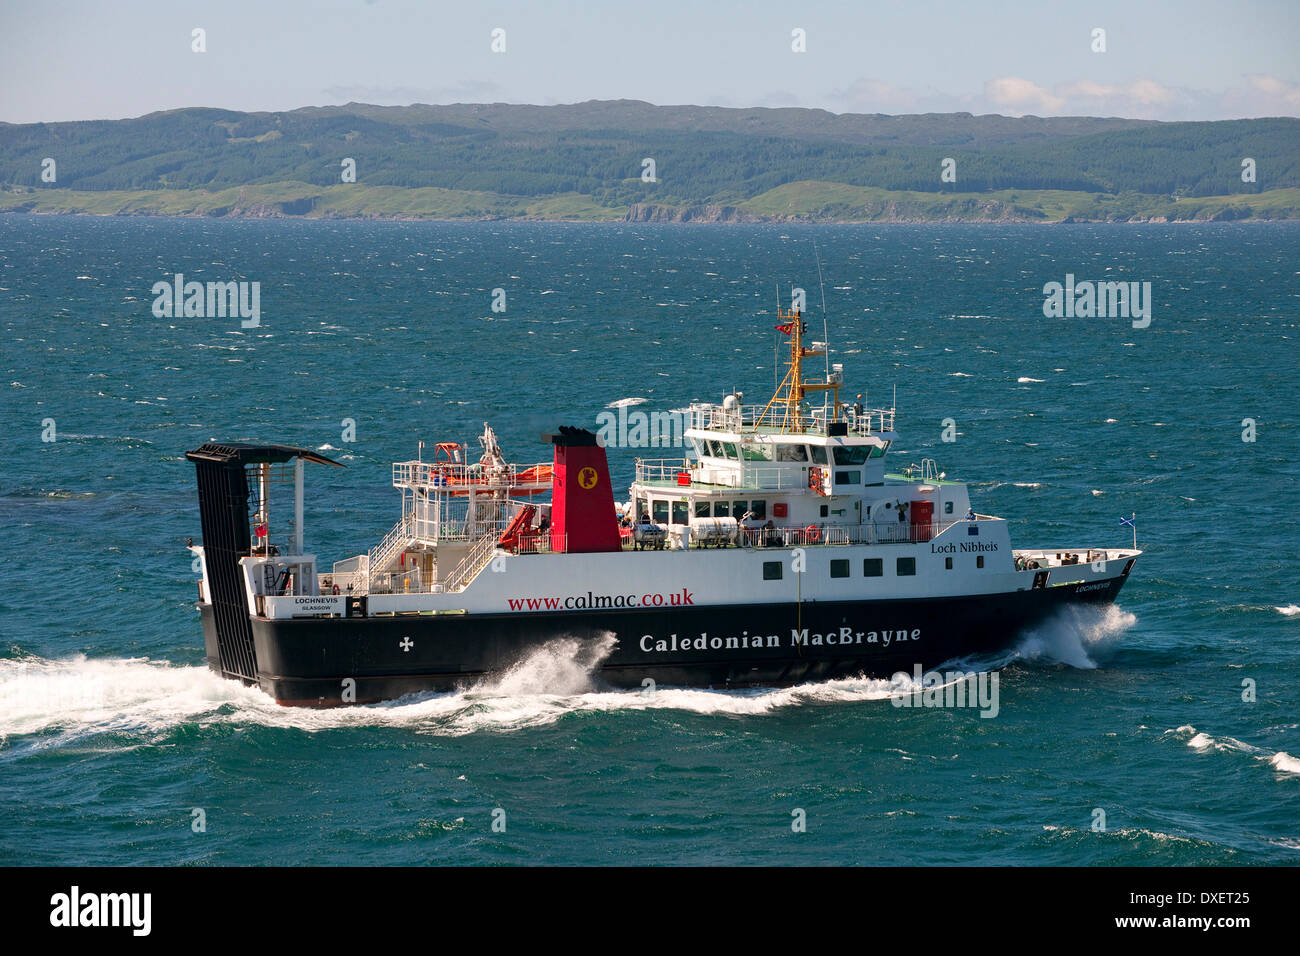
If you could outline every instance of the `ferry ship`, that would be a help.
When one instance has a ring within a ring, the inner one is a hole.
[[[637,459],[628,499],[616,504],[602,435],[566,426],[542,438],[552,447],[549,461],[509,463],[486,423],[476,461],[460,442],[437,443],[431,456],[392,464],[392,484],[401,494],[401,516],[390,532],[370,550],[323,567],[304,539],[304,465],[339,465],[314,450],[277,444],[209,443],[185,455],[196,466],[202,543],[190,547],[202,563],[198,602],[208,665],[219,674],[258,687],[284,705],[332,706],[382,701],[413,693],[451,690],[507,669],[550,641],[568,637],[610,645],[594,676],[612,687],[683,686],[731,688],[927,670],[958,657],[1006,648],[1021,632],[1067,605],[1113,603],[1141,551],[1083,546],[1013,549],[1005,518],[974,512],[966,484],[947,479],[931,459],[897,473],[888,473],[896,410],[840,400],[844,369],[830,363],[826,343],[809,341],[802,312],[778,308],[778,332],[789,341],[784,378],[766,405],[746,405],[740,392],[682,409],[685,458]],[[805,376],[808,359],[822,359],[823,377]]]

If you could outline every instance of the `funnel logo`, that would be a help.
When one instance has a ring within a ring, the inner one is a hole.
[[[598,481],[598,475],[596,470],[591,467],[583,467],[578,474],[578,484],[585,490],[590,490],[595,487]]]

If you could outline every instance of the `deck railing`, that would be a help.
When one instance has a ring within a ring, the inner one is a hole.
[[[786,490],[803,487],[807,480],[800,463],[792,462],[783,465],[737,462],[735,468],[721,467],[693,466],[691,460],[683,458],[666,458],[662,459],[637,459],[635,475],[637,483],[660,482],[684,486],[697,483],[749,490]]]
[[[753,528],[739,527],[734,535],[722,542],[713,539],[705,541],[688,535],[688,545],[691,550],[721,547],[741,547],[752,548],[773,547],[840,546],[854,544],[876,545],[921,543],[934,540],[946,534],[963,534],[956,527],[1005,520],[991,516],[979,516],[974,520],[953,520],[914,524],[906,522],[843,526],[825,525],[757,527]],[[681,550],[673,544],[681,541],[680,531],[682,526],[659,525],[669,531],[664,548]],[[624,550],[633,550],[635,546],[633,537],[625,535],[622,544]]]
[[[551,462],[541,462],[530,464],[510,464],[486,470],[478,464],[429,461],[393,462],[393,486],[398,487],[420,487],[445,490],[449,492],[487,491],[515,487],[545,487],[551,484]]]
[[[414,535],[415,522],[412,515],[406,513],[395,525],[378,545],[368,553],[368,568],[383,571],[396,555],[406,547]]]
[[[521,534],[518,539],[513,553],[521,555],[528,554],[561,553],[567,552],[567,534],[559,535],[553,535],[548,532],[543,532],[539,534]]]
[[[761,429],[766,430],[780,429],[780,422],[773,417],[784,413],[775,409],[768,409],[767,419],[762,418],[765,406],[751,404],[729,407],[712,403],[694,403],[686,408],[673,411],[686,417],[686,428],[708,429],[738,433],[752,433]],[[863,409],[859,411],[853,404],[844,407],[844,419],[850,434],[867,435],[877,432],[893,432],[895,423],[895,410],[883,408]],[[825,433],[825,425],[820,407],[803,412],[804,431],[808,433]]]

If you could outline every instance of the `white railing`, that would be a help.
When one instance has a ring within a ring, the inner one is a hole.
[[[335,571],[321,576],[320,585],[320,594],[333,594],[333,587],[337,586],[341,595],[356,596],[368,593],[370,588],[370,576],[368,570],[346,571]]]
[[[1075,566],[1086,567],[1096,562],[1103,562],[1131,557],[1137,553],[1131,549],[1094,549],[1064,549],[1043,550],[1039,549],[1014,549],[1013,554],[1015,558],[1030,561],[1038,561],[1043,568],[1071,567]]]
[[[552,462],[540,462],[532,464],[513,464],[485,469],[479,464],[419,461],[393,463],[393,486],[409,488],[418,487],[454,493],[483,492],[514,488],[540,488],[552,486]]]
[[[444,520],[437,522],[432,518],[424,519],[412,516],[412,538],[425,542],[458,542],[477,541],[481,536],[495,532],[499,538],[510,524],[510,518],[488,520],[482,519],[471,522],[464,520]]]
[[[959,525],[970,525],[978,522],[959,520],[943,522],[935,521],[927,523],[893,522],[871,523],[850,526],[814,525],[803,527],[745,528],[740,531],[741,541],[748,547],[763,547],[866,544],[871,545],[921,543],[936,539]]]
[[[871,545],[923,543],[942,537],[957,527],[1004,519],[981,515],[976,521],[961,520],[937,521],[913,525],[909,522],[893,522],[845,526],[819,524],[804,526],[775,526],[771,528],[738,528],[735,534],[725,540],[725,545],[751,548],[862,544]],[[715,537],[701,540],[692,534],[688,542],[691,549],[715,547],[724,542]],[[625,537],[622,543],[624,550],[634,549],[632,537]],[[659,525],[670,531],[671,540],[673,529],[682,526]]]
[[[937,484],[943,480],[943,473],[939,473],[935,459],[925,457],[920,464],[913,463],[900,473],[890,473],[885,477],[911,483],[918,483]]]
[[[384,572],[394,557],[408,546],[414,536],[414,517],[406,513],[378,545],[368,553],[368,568],[377,572]]]
[[[498,535],[494,533],[480,538],[448,577],[440,579],[436,589],[444,592],[459,591],[471,581],[490,561],[497,545]]]
[[[807,463],[791,462],[785,465],[773,464],[752,464],[748,461],[736,463],[734,467],[710,467],[684,459],[638,459],[636,463],[636,479],[638,483],[665,482],[684,487],[694,484],[705,484],[752,490],[783,490],[805,487],[807,480],[803,470]]]
[[[367,594],[418,593],[430,590],[424,585],[422,571],[418,565],[410,566],[389,572],[375,572],[368,575]]]
[[[767,410],[767,417],[763,417],[766,405],[739,405],[729,408],[713,403],[694,403],[686,408],[673,411],[686,417],[687,428],[709,429],[738,433],[751,433],[761,428],[780,428],[783,423],[784,407],[773,406]],[[857,410],[855,405],[844,405],[844,419],[851,434],[868,435],[874,432],[894,432],[895,409],[878,408]],[[804,430],[825,432],[824,415],[817,414],[821,409],[809,409],[803,415]]]
[[[513,552],[519,554],[567,553],[567,534],[553,535],[548,531],[537,534],[520,534]]]

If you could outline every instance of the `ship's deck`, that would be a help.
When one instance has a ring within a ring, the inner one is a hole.
[[[649,490],[676,490],[687,488],[701,491],[722,493],[738,491],[765,492],[798,490],[804,487],[803,483],[778,479],[773,483],[762,483],[763,473],[760,469],[746,469],[746,478],[752,471],[754,480],[740,484],[700,481],[693,478],[685,485],[675,477],[637,477],[637,484]],[[931,478],[902,474],[885,474],[885,484],[865,487],[887,487],[891,485],[901,485],[922,484],[948,486],[964,484],[954,480]],[[690,473],[690,469],[682,468],[683,472]],[[780,468],[770,470],[780,472]],[[832,466],[815,466],[825,468]]]

